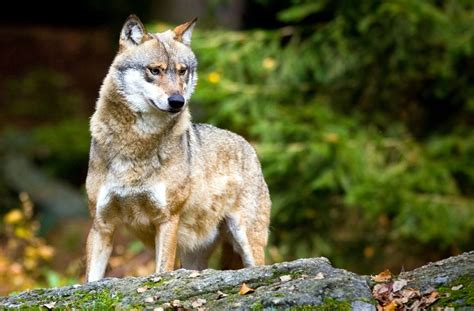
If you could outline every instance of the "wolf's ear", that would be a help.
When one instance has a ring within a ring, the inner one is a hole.
[[[196,16],[194,19],[190,21],[180,25],[175,28],[174,28],[173,32],[175,33],[175,40],[179,41],[188,46],[190,45],[191,41],[192,32],[197,20]]]
[[[146,29],[138,17],[134,15],[130,15],[125,22],[122,28],[120,36],[120,40],[119,42],[121,47],[126,47],[139,45],[141,43],[146,40],[147,34]]]

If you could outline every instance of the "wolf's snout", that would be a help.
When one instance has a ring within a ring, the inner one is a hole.
[[[178,94],[173,94],[168,98],[168,102],[171,108],[175,109],[179,109],[183,107],[185,102],[185,100],[183,96]]]

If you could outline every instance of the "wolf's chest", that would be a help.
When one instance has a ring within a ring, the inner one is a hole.
[[[157,172],[159,168],[159,160],[152,157],[149,160],[137,162],[119,158],[111,161],[105,182],[99,190],[97,201],[97,212],[107,217],[129,224],[147,225],[166,217],[167,198],[166,197],[167,188],[165,183],[159,179]]]

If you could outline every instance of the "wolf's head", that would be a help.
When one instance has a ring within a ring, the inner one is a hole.
[[[190,47],[191,37],[196,19],[178,26],[174,29],[161,33],[148,33],[137,16],[131,15],[126,21],[121,31],[119,51],[112,64],[109,74],[113,80],[118,93],[124,97],[131,110],[140,113],[158,113],[171,115],[179,113],[186,107],[197,81],[197,75],[196,71],[197,61],[195,56]]]

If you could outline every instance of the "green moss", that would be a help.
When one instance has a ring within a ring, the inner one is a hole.
[[[474,306],[474,277],[465,275],[467,276],[462,276],[446,285],[438,288],[438,292],[440,293],[440,299],[433,306],[440,307],[451,307],[470,306]],[[452,288],[461,285],[463,286],[458,290],[452,290]]]
[[[151,280],[147,281],[142,284],[142,286],[146,286],[150,288],[157,287],[161,286],[165,284],[166,280],[162,278],[160,281],[156,282],[155,282]]]
[[[251,310],[254,311],[263,311],[264,309],[263,304],[259,301],[254,303],[253,303],[251,307]]]
[[[108,289],[104,289],[100,291],[88,291],[90,292],[80,291],[75,294],[77,298],[75,301],[67,305],[67,307],[74,307],[84,309],[93,309],[110,310],[115,309],[115,306],[120,302],[123,297],[122,293],[113,293]]]
[[[323,304],[315,306],[314,307],[313,309],[303,309],[305,310],[309,310],[328,311],[349,311],[351,310],[351,306],[349,302],[348,301],[344,301],[338,300],[331,298],[325,298]]]

